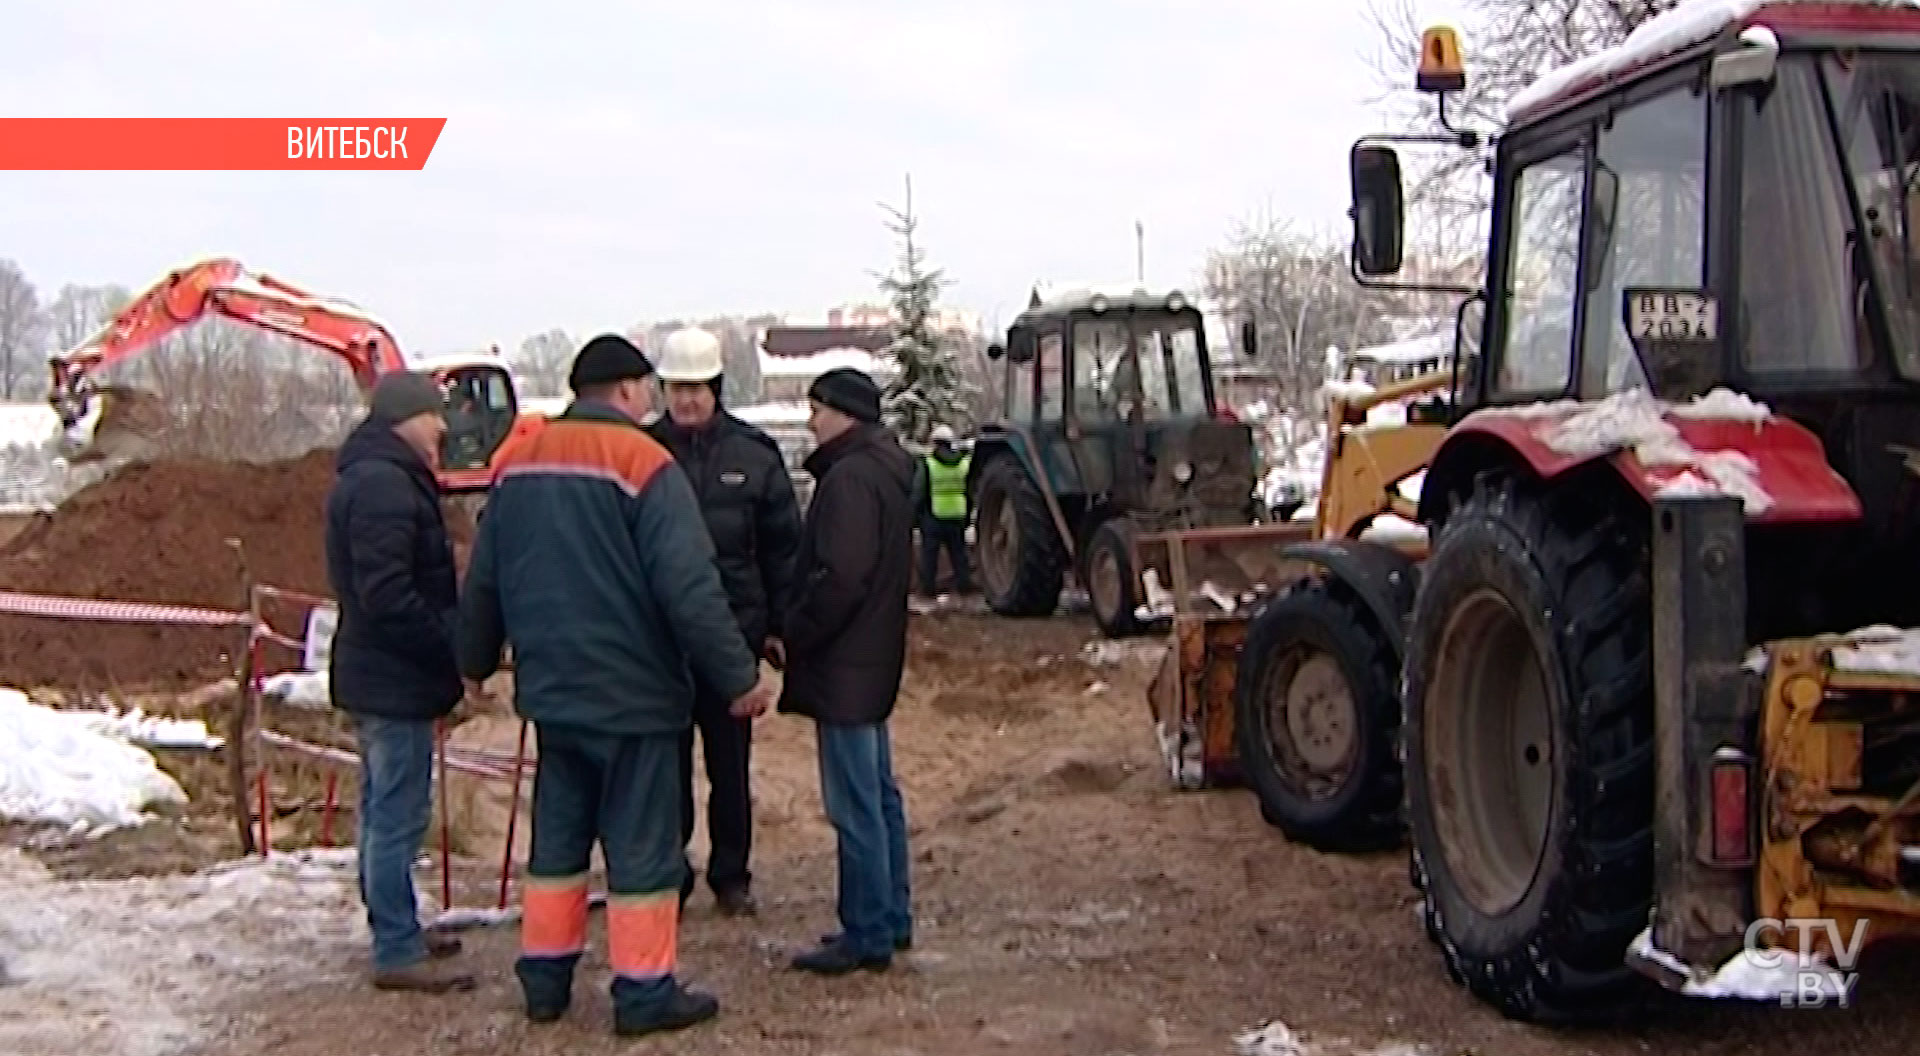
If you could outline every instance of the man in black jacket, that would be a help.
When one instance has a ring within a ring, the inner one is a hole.
[[[686,473],[700,504],[716,553],[716,563],[736,620],[751,650],[783,664],[780,621],[789,597],[793,562],[799,541],[800,518],[791,480],[777,444],[765,432],[728,414],[721,406],[724,364],[720,342],[705,330],[687,327],[668,336],[656,372],[666,390],[668,409],[648,429]],[[709,854],[707,880],[722,911],[735,915],[754,913],[750,884],[751,799],[749,769],[752,722],[729,714],[730,700],[702,685],[696,691],[693,708],[710,786],[708,805]],[[695,826],[692,769],[694,729],[688,728],[681,740],[681,809],[683,840],[691,841]],[[682,905],[696,887],[690,864],[682,888]]]
[[[445,427],[439,390],[430,377],[396,372],[376,383],[368,416],[344,443],[337,457],[337,480],[326,507],[326,553],[329,578],[339,606],[339,622],[329,664],[332,702],[353,717],[362,764],[358,854],[361,892],[373,940],[373,983],[380,988],[435,992],[473,987],[470,974],[436,971],[428,959],[458,952],[458,941],[422,932],[411,870],[429,822],[435,721],[449,714],[464,694],[453,645],[458,583],[433,469]]]
[[[837,833],[841,932],[793,961],[795,968],[823,974],[889,967],[893,950],[910,947],[912,922],[904,805],[892,769],[888,726],[904,668],[911,573],[913,460],[880,423],[880,392],[872,380],[860,371],[842,368],[821,374],[810,389],[811,425],[819,444],[805,465],[818,482],[806,518],[795,575],[796,597],[784,623],[788,666],[778,710],[816,720],[824,806]]]

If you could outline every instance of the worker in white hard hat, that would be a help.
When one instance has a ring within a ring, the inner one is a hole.
[[[958,449],[955,431],[946,424],[938,424],[930,433],[933,449],[917,467],[915,483],[915,505],[920,533],[920,589],[923,596],[935,596],[941,550],[946,551],[951,566],[955,593],[966,594],[972,590],[966,538],[970,509],[966,487],[971,465],[970,456]]]
[[[664,342],[656,372],[665,389],[667,409],[647,430],[671,452],[688,477],[700,501],[735,617],[750,646],[779,668],[786,662],[779,623],[790,599],[792,569],[800,539],[801,519],[792,481],[779,447],[764,431],[729,414],[722,405],[724,358],[721,341],[704,329],[688,327],[674,332]],[[711,786],[707,812],[710,846],[706,880],[721,910],[733,916],[754,913],[749,864],[752,825],[749,770],[751,722],[730,716],[727,702],[700,689],[694,705],[694,723],[681,740],[681,807],[683,844],[691,843],[695,820],[692,785],[692,750],[697,729]],[[683,907],[697,888],[690,860],[680,894]]]

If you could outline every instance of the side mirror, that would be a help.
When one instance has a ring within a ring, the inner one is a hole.
[[[1391,275],[1400,270],[1403,262],[1403,231],[1404,209],[1400,168],[1396,152],[1387,146],[1358,145],[1352,150],[1351,161],[1352,218],[1354,226],[1353,252],[1358,271],[1367,276]]]
[[[1242,323],[1241,330],[1241,355],[1248,360],[1255,360],[1258,354],[1257,337],[1257,328],[1253,320],[1249,319]]]
[[[987,347],[986,354],[990,361],[997,361],[1007,354],[1006,348],[1000,342],[994,342]]]
[[[1036,359],[1036,341],[1034,333],[1030,330],[1020,330],[1009,334],[1006,354],[1009,360],[1016,365],[1023,365]]]

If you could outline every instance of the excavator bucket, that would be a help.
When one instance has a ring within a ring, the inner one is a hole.
[[[93,396],[96,410],[90,427],[85,419],[63,434],[63,452],[72,464],[138,461],[150,458],[159,451],[170,417],[164,401],[154,393],[130,387],[102,387]]]

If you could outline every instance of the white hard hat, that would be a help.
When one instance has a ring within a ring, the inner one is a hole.
[[[955,439],[955,432],[950,426],[943,424],[935,426],[931,433],[931,440],[936,443],[945,442],[952,443]]]
[[[720,376],[724,368],[721,342],[704,329],[690,327],[675,331],[666,339],[656,372],[664,382],[702,382]]]

